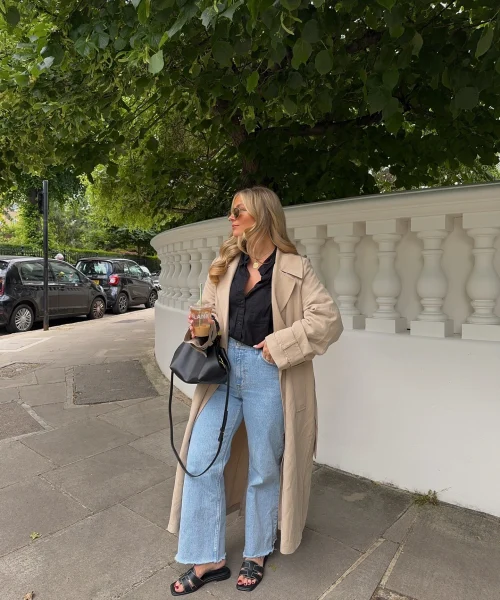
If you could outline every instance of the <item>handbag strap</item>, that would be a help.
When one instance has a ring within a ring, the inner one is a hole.
[[[175,447],[174,441],[172,409],[174,381],[174,374],[171,370],[169,404],[170,439],[172,449],[176,457],[179,464],[187,475],[194,478],[199,477],[204,474],[213,466],[219,455],[222,447],[228,415],[229,393],[229,383],[230,363],[225,349],[219,346],[218,350],[219,350],[225,370],[227,374],[226,394],[224,412],[222,423],[218,440],[219,445],[216,453],[212,461],[204,471],[196,475],[189,472],[180,457]]]

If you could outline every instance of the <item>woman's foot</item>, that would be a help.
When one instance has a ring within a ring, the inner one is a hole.
[[[257,579],[244,576],[240,570],[240,574],[237,581],[237,585],[247,587],[253,586],[257,583]],[[255,563],[260,567],[263,568],[266,557],[259,557],[257,558],[251,558],[253,559],[244,558],[244,562],[247,561],[251,561]],[[259,584],[262,578],[261,576],[258,580]]]
[[[225,566],[226,561],[224,560],[217,563],[209,563],[197,565],[193,566],[197,577],[201,579],[207,572],[219,569]],[[184,593],[184,586],[177,580],[174,584],[174,588],[177,593]]]

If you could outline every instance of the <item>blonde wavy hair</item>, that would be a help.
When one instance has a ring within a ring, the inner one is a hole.
[[[244,232],[242,236],[232,236],[222,244],[218,256],[211,265],[209,272],[210,279],[214,284],[218,284],[219,280],[227,271],[229,265],[238,254],[243,253],[255,256],[253,250],[268,236],[276,247],[284,253],[298,254],[296,247],[289,239],[286,229],[286,220],[284,211],[278,196],[271,190],[265,187],[256,186],[238,191],[233,197],[232,207],[237,197],[243,203],[248,212],[255,220],[255,224]]]

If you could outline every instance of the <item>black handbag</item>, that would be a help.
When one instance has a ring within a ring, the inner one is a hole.
[[[229,392],[229,380],[230,364],[226,351],[220,344],[219,326],[216,320],[217,334],[212,344],[203,351],[198,350],[191,344],[184,342],[177,348],[173,356],[170,366],[171,371],[169,405],[170,435],[171,447],[180,465],[186,474],[192,477],[199,477],[208,471],[215,462],[221,451],[228,414]],[[197,475],[190,473],[179,456],[174,443],[173,429],[172,406],[174,382],[174,374],[186,383],[227,384],[224,413],[218,441],[219,445],[215,456],[206,469]]]

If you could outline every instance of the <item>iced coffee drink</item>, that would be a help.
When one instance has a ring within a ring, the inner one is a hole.
[[[191,306],[190,309],[191,316],[193,320],[193,330],[196,337],[204,338],[208,337],[210,331],[211,321],[212,305],[208,303],[198,303]]]

